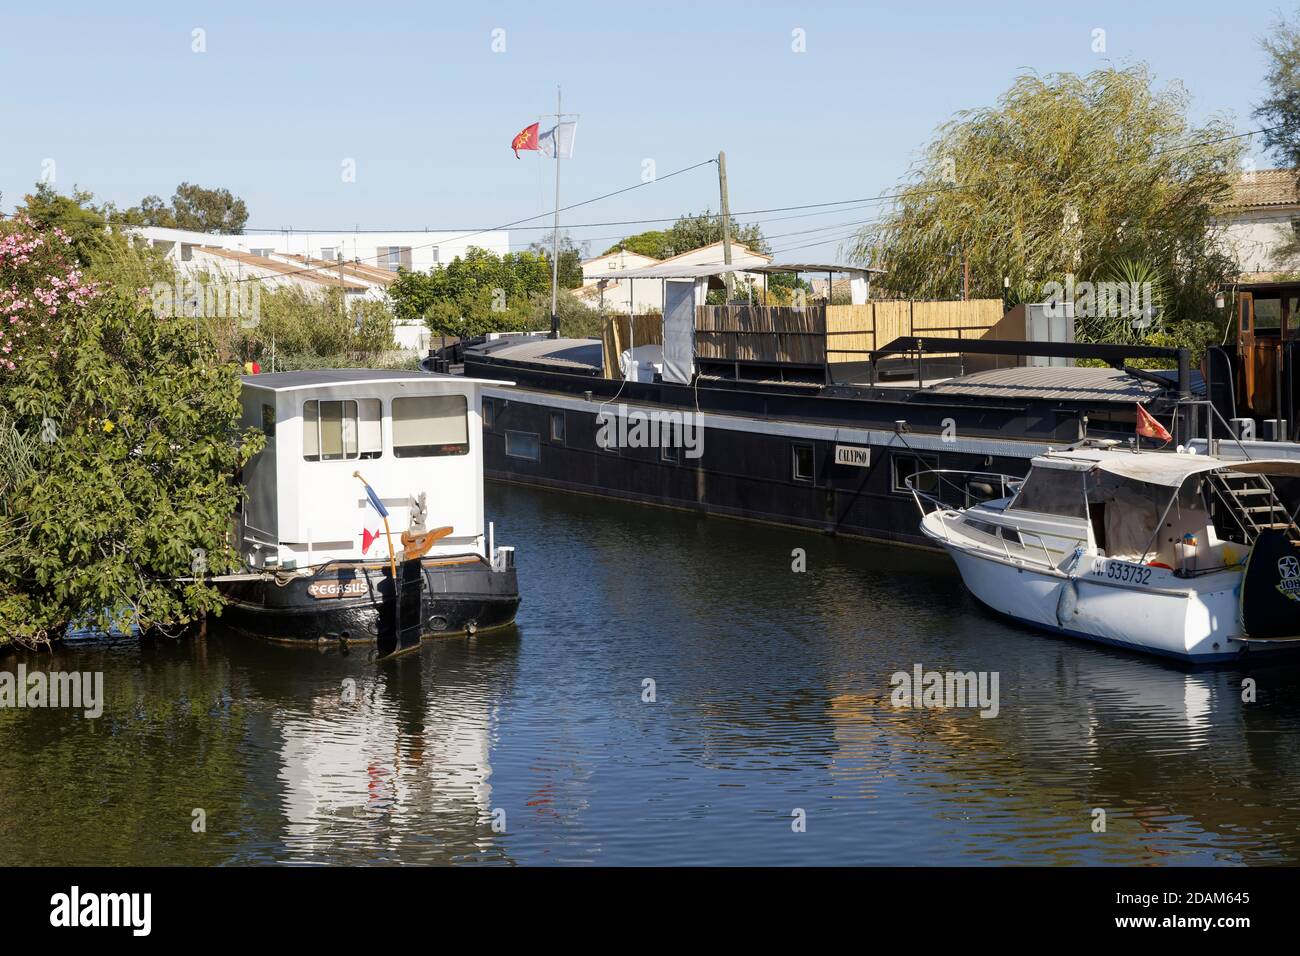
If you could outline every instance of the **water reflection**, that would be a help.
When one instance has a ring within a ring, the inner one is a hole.
[[[204,639],[184,644],[128,640],[78,645],[26,659],[29,667],[105,671],[105,713],[97,722],[66,711],[0,711],[0,863],[456,862],[749,863],[1295,863],[1300,856],[1300,672],[1294,665],[1194,671],[1009,625],[975,607],[942,556],[509,487],[489,486],[490,508],[517,547],[525,596],[517,631],[429,642],[416,654],[377,666],[366,654],[264,645],[212,627]],[[998,717],[983,720],[975,710],[899,710],[889,703],[890,674],[919,664],[928,670],[997,671],[1001,695]],[[808,573],[790,571],[795,546],[807,551]],[[1257,681],[1257,701],[1242,700],[1245,677]],[[206,811],[206,833],[191,828],[196,807]],[[1106,812],[1106,832],[1092,830],[1096,809]],[[795,810],[808,819],[803,834],[790,827]]]

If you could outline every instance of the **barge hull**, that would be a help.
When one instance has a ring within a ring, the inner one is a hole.
[[[393,590],[388,566],[371,562],[334,561],[310,575],[250,575],[216,583],[227,603],[220,618],[234,629],[253,636],[292,643],[375,643],[384,635],[395,633]],[[421,565],[418,622],[402,622],[403,635],[412,630],[416,636],[465,634],[512,625],[520,600],[515,569],[495,570],[478,555],[425,560]]]

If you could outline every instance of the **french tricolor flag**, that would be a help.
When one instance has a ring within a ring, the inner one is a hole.
[[[366,484],[365,489],[370,502],[382,518],[389,518],[389,513],[382,501],[372,487]]]

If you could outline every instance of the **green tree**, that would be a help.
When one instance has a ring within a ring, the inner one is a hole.
[[[49,183],[36,183],[34,191],[24,196],[24,203],[16,209],[15,216],[28,218],[42,231],[60,230],[71,240],[72,252],[79,262],[87,263],[107,249],[106,224],[113,207],[95,204],[93,194],[74,186],[71,195],[60,194]]]
[[[940,128],[890,213],[861,234],[854,251],[858,258],[889,270],[876,282],[883,291],[919,298],[955,298],[960,294],[964,261],[968,263],[973,297],[1000,297],[1005,277],[1038,297],[1048,281],[1105,279],[1118,261],[1136,260],[1163,276],[1170,316],[1195,322],[1214,320],[1213,290],[1235,270],[1221,249],[1211,213],[1227,196],[1241,146],[1224,120],[1194,127],[1186,117],[1187,95],[1179,86],[1155,91],[1146,67],[1078,74],[1020,75],[994,108],[965,111]]]
[[[219,594],[194,573],[196,552],[213,574],[235,569],[237,559],[226,539],[239,491],[232,475],[260,446],[260,432],[241,433],[238,368],[214,361],[209,343],[189,318],[154,315],[137,282],[155,271],[150,252],[113,233],[105,236],[110,255],[83,261],[72,238],[61,226],[45,227],[24,214],[0,226],[0,313],[4,318],[0,350],[0,408],[7,410],[0,442],[29,456],[29,461],[4,466],[2,533],[12,553],[0,566],[0,641],[38,642],[56,638],[69,626],[174,626],[220,606]]]
[[[172,199],[172,211],[176,228],[205,232],[238,234],[242,232],[248,218],[248,212],[244,202],[225,188],[210,189],[183,182],[176,189]]]
[[[1253,112],[1254,117],[1269,127],[1263,135],[1263,143],[1266,149],[1273,151],[1288,166],[1300,172],[1300,25],[1279,17],[1269,34],[1260,40],[1260,45],[1270,60],[1265,80],[1269,93]]]
[[[389,292],[397,318],[404,320],[420,319],[426,321],[434,334],[470,337],[493,331],[515,331],[527,328],[532,320],[532,298],[550,294],[550,267],[548,258],[532,251],[500,255],[472,246],[464,256],[426,272],[400,271]]]
[[[669,258],[721,241],[723,237],[722,217],[706,209],[703,213],[682,215],[668,230],[652,230],[627,237],[605,251],[610,252],[623,248],[659,259]],[[766,254],[770,249],[760,226],[755,222],[741,227],[731,216],[730,231],[732,241],[745,246],[752,251]]]
[[[657,259],[663,259],[671,256],[671,232],[667,230],[651,230],[627,237],[605,250],[605,254],[616,252],[622,249],[635,253]]]
[[[567,233],[560,236],[558,283],[560,289],[574,289],[581,287],[583,279],[581,250]],[[546,240],[539,240],[530,244],[529,251],[545,260],[548,277],[550,274],[553,243]]]
[[[1279,17],[1269,35],[1261,39],[1260,44],[1270,62],[1265,77],[1268,94],[1253,112],[1254,117],[1266,126],[1262,144],[1284,164],[1297,172],[1297,187],[1300,187],[1300,25]],[[1292,265],[1300,255],[1300,238],[1288,230],[1280,245],[1273,252],[1280,265]]]

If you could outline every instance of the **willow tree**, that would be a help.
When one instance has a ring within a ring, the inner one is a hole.
[[[1214,285],[1231,273],[1231,263],[1219,250],[1212,211],[1227,198],[1241,143],[1221,118],[1196,127],[1187,118],[1187,93],[1177,84],[1157,91],[1146,67],[1102,70],[1087,74],[1021,75],[993,108],[965,111],[941,127],[902,187],[890,212],[859,236],[853,252],[889,271],[877,284],[883,290],[915,298],[953,298],[960,294],[964,269],[968,269],[971,296],[1000,297],[1005,276],[1021,298],[1038,298],[1048,282],[1118,280],[1133,262],[1161,277],[1168,318],[1207,319],[1212,315]]]

